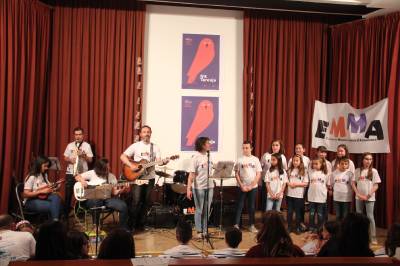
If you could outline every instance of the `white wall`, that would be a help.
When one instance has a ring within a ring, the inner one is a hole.
[[[242,78],[243,62],[242,58],[243,42],[243,14],[239,11],[148,5],[147,10],[145,40],[144,73],[144,92],[143,123],[151,126],[153,130],[152,141],[160,146],[163,157],[179,153],[182,159],[167,166],[177,169],[186,169],[187,161],[194,152],[180,152],[181,121],[181,96],[219,96],[219,143],[218,152],[211,153],[215,161],[226,160],[235,160],[241,151],[241,144],[243,136],[242,113]],[[182,56],[182,33],[205,34],[213,34],[220,35],[220,87],[219,91],[181,90]]]

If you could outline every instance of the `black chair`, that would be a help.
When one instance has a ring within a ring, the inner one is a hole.
[[[24,187],[24,183],[17,183],[16,187],[15,188],[15,195],[17,200],[19,213],[13,215],[15,216],[21,220],[30,220],[33,224],[33,221],[39,220],[39,224],[43,219],[49,219],[50,217],[49,213],[34,212],[32,211],[26,210],[21,194],[23,191]]]

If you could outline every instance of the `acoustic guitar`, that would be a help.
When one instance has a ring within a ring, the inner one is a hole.
[[[133,160],[129,162],[135,167],[137,167],[137,170],[133,171],[128,165],[124,165],[123,168],[123,174],[127,180],[132,181],[133,181],[139,178],[144,179],[151,173],[155,170],[154,169],[155,165],[158,165],[163,163],[168,160],[175,160],[179,158],[179,155],[173,155],[162,160],[150,162],[144,159],[138,162],[133,161]]]
[[[52,189],[52,190],[56,188],[57,188],[58,185],[66,181],[65,180],[64,178],[63,178],[53,183],[51,183],[44,187],[42,188],[46,188],[48,187]],[[51,193],[40,193],[37,197],[42,200],[46,200]]]

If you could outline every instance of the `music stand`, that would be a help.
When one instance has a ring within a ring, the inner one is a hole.
[[[215,179],[219,179],[220,181],[220,188],[219,192],[220,196],[220,207],[219,228],[219,236],[222,231],[223,210],[223,180],[231,177],[234,166],[234,162],[232,161],[222,161],[218,162],[213,174],[212,178]]]
[[[51,165],[49,168],[49,170],[54,170],[58,172],[61,170],[61,166],[60,161],[58,158],[59,157],[48,157],[49,161],[50,159]]]

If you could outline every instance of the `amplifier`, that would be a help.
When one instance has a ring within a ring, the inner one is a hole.
[[[178,220],[178,215],[175,208],[166,206],[153,206],[149,211],[147,219],[147,225],[151,227],[158,228],[175,228]]]
[[[232,200],[228,200],[230,201],[224,201],[223,206],[222,221],[222,225],[224,228],[233,226],[234,224],[235,217],[236,211],[236,201]],[[221,206],[220,203],[222,203],[218,200],[213,202],[212,208],[212,212],[210,217],[210,221],[215,227],[219,226],[220,222],[220,210]]]

